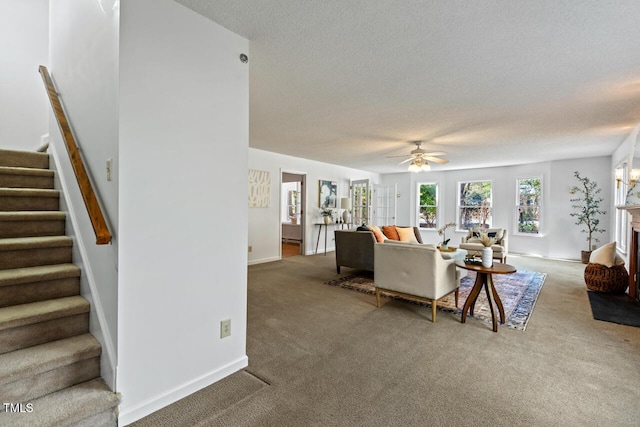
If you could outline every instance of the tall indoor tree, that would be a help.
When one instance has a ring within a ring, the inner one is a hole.
[[[599,216],[607,213],[599,207],[604,199],[598,195],[601,191],[596,182],[586,177],[581,176],[579,172],[575,170],[574,175],[579,182],[578,185],[571,188],[569,193],[579,195],[574,198],[570,199],[574,212],[569,214],[576,219],[576,225],[582,225],[584,228],[580,231],[587,234],[588,250],[582,252],[582,262],[587,263],[591,252],[593,249],[593,243],[600,241],[594,237],[594,233],[604,233],[605,229],[599,227],[600,220]]]

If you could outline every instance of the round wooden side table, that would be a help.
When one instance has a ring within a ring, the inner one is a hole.
[[[476,279],[472,289],[464,305],[462,312],[461,323],[465,323],[467,314],[473,315],[475,304],[479,294],[484,286],[487,297],[492,317],[493,331],[497,333],[498,327],[495,310],[493,304],[494,300],[500,315],[500,323],[505,324],[505,314],[502,302],[493,284],[492,274],[511,274],[517,272],[516,268],[510,265],[501,263],[495,263],[490,267],[484,267],[480,264],[473,264],[461,262],[457,262],[456,265],[461,268],[477,272]]]

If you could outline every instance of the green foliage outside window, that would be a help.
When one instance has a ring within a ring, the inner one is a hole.
[[[422,228],[437,229],[437,185],[433,183],[431,184],[419,184],[419,226]]]
[[[472,181],[468,182],[461,182],[459,189],[459,219],[460,229],[483,228],[489,228],[491,225],[491,205],[492,201],[491,196],[491,181]]]
[[[542,192],[541,178],[532,178],[528,179],[518,179],[518,204],[517,209],[518,233],[536,234],[539,234],[540,212],[540,208]]]
[[[368,223],[368,214],[370,199],[370,197],[367,186],[360,186],[354,185],[353,189],[354,193],[353,206],[353,220],[354,224],[364,224]]]

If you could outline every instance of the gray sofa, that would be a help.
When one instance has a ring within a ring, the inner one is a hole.
[[[369,271],[374,271],[374,247],[376,239],[372,231],[340,230],[335,230],[335,249],[337,274],[339,274],[342,266]],[[418,227],[412,227],[417,240],[422,244],[422,239]],[[410,228],[408,227],[399,227],[402,228]]]

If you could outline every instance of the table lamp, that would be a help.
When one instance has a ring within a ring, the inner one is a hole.
[[[343,209],[342,217],[343,219],[343,223],[348,223],[348,219],[349,211],[351,208],[351,199],[349,198],[341,198],[340,201],[340,205],[341,209]]]

